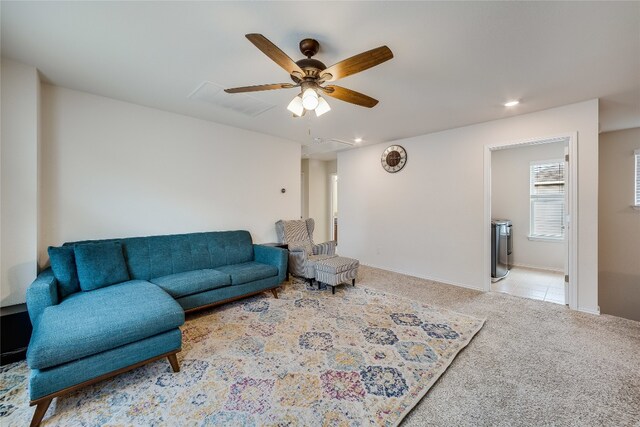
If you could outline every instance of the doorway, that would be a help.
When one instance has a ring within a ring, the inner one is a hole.
[[[338,244],[338,177],[335,173],[330,175],[330,211],[329,215],[330,221],[330,230],[331,235],[330,238]]]
[[[301,202],[300,215],[300,219],[305,219],[308,215],[308,200],[307,191],[308,185],[305,179],[305,173],[301,171],[301,193],[300,198]]]
[[[574,213],[576,188],[575,171],[570,165],[571,152],[576,152],[576,135],[564,135],[556,137],[487,146],[485,150],[485,226],[486,245],[485,260],[487,268],[485,290],[494,291],[561,304],[566,304],[573,308],[577,305],[575,286],[576,281],[575,268],[576,217]]]
[[[338,233],[337,226],[337,160],[305,159],[301,159],[301,179],[302,183],[301,202],[301,214],[303,219],[314,218],[315,226],[313,237],[315,242],[325,242],[331,240]]]

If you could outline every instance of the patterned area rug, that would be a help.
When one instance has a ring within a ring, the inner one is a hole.
[[[183,350],[179,354],[181,373],[173,374],[167,361],[159,361],[55,400],[44,418],[43,426],[110,425],[234,425],[253,426],[314,425],[347,426],[371,425],[396,426],[418,402],[483,325],[482,320],[358,286],[339,287],[335,295],[329,290],[309,289],[304,283],[295,281],[284,286],[278,300],[266,293],[191,316],[183,328]],[[4,366],[0,371],[0,425],[28,425],[34,409],[28,406],[28,368],[24,362]]]

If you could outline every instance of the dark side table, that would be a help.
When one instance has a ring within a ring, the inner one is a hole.
[[[282,243],[272,242],[268,242],[270,243],[262,243],[259,245],[275,247],[281,248],[287,250],[287,259],[288,257],[288,244]],[[287,266],[286,281],[289,281],[289,270]]]
[[[30,339],[32,331],[32,327],[25,304],[14,305],[0,308],[0,324],[1,334],[0,345],[1,351],[0,360],[0,364],[4,365],[25,359],[27,349]]]

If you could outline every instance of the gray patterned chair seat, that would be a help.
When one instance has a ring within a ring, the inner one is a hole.
[[[314,244],[313,239],[313,233],[315,226],[315,221],[310,218],[305,220],[289,220],[287,221],[281,220],[275,223],[278,242],[288,244],[289,248],[289,271],[292,275],[305,278],[311,280],[315,280],[315,263],[320,260],[331,258],[335,256],[335,241],[330,241],[319,244]]]

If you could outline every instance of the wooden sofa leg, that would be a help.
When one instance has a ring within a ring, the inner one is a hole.
[[[52,401],[52,398],[46,400],[40,401],[37,405],[32,419],[29,427],[36,427],[40,426],[40,424]]]
[[[173,371],[174,372],[178,372],[180,371],[180,367],[177,359],[177,355],[175,353],[167,356],[168,359],[170,364]]]
[[[279,299],[278,298],[277,288],[273,288],[275,289],[271,289],[271,291],[275,299]]]

